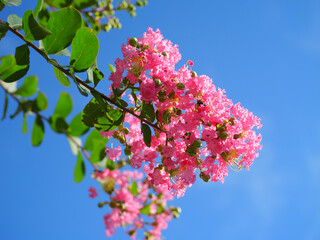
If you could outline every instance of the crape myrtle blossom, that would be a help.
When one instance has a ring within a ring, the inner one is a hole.
[[[151,239],[160,240],[161,236],[161,230],[166,229],[172,217],[178,217],[181,210],[179,208],[171,207],[167,207],[167,201],[173,198],[169,191],[164,188],[155,189],[151,186],[147,179],[142,180],[143,176],[141,172],[116,169],[111,170],[107,168],[103,171],[95,171],[92,177],[100,183],[102,188],[108,195],[108,201],[99,202],[98,206],[102,208],[106,205],[110,207],[108,212],[104,217],[104,222],[106,229],[106,235],[109,237],[116,233],[116,229],[122,226],[125,226],[127,230],[126,232],[132,239],[136,239],[138,233],[144,230],[145,239]],[[93,187],[88,190],[92,191]]]
[[[253,162],[262,146],[260,145],[261,135],[256,133],[254,129],[262,127],[259,119],[238,103],[234,104],[225,94],[224,90],[215,87],[209,77],[204,75],[199,76],[189,68],[195,65],[190,59],[186,64],[176,70],[176,65],[181,58],[177,45],[173,45],[170,41],[164,39],[159,30],[154,31],[150,28],[141,38],[131,38],[121,47],[123,58],[115,60],[116,71],[111,74],[112,88],[131,88],[131,102],[135,103],[134,109],[138,115],[141,110],[139,103],[141,99],[143,105],[148,106],[155,110],[155,117],[154,122],[162,131],[153,129],[150,146],[147,146],[141,133],[141,119],[126,114],[125,123],[129,125],[125,138],[124,145],[132,167],[137,168],[143,167],[143,171],[147,174],[148,182],[158,189],[162,189],[180,197],[184,195],[186,188],[192,186],[196,179],[196,173],[204,181],[219,181],[224,182],[224,177],[228,175],[228,169],[239,170],[243,168],[248,169]]]

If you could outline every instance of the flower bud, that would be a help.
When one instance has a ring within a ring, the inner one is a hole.
[[[223,131],[218,134],[218,135],[220,139],[225,140],[229,137],[229,135],[227,131]]]
[[[182,83],[177,83],[176,86],[177,89],[180,90],[184,90],[185,89],[185,85]]]
[[[102,185],[103,190],[107,193],[110,194],[113,192],[114,188],[114,179],[110,178],[107,178],[105,182]]]
[[[164,51],[165,52],[160,53],[164,56],[167,57],[168,55],[168,53]]]
[[[199,140],[195,140],[192,144],[195,148],[199,148],[202,147],[202,141],[198,139]]]
[[[165,97],[166,95],[166,90],[163,89],[159,91],[158,94],[160,97]]]
[[[197,73],[195,71],[191,71],[191,77],[197,77]]]
[[[128,144],[124,150],[125,155],[130,156],[132,154],[131,150],[131,146],[129,145]]]
[[[152,80],[155,82],[155,86],[158,87],[162,85],[162,83],[160,79],[156,78]]]
[[[242,138],[240,137],[244,136],[245,133],[243,132],[239,134],[236,134],[232,137],[235,139]]]
[[[211,178],[210,175],[204,174],[206,173],[201,172],[199,176],[203,181],[208,182],[210,179]]]
[[[126,126],[125,128],[124,126],[123,131],[126,135],[130,132],[128,128]]]
[[[173,90],[169,93],[168,97],[170,98],[174,98],[175,94],[175,91]]]
[[[139,46],[137,45],[139,44],[137,38],[130,38],[129,43],[129,44],[133,47]]]

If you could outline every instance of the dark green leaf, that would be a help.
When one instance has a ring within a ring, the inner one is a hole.
[[[36,7],[34,11],[34,18],[38,18],[37,17],[42,8],[43,4],[43,0],[38,0]]]
[[[109,104],[107,103],[105,99],[103,99],[101,95],[99,95],[101,94],[95,91],[91,91],[91,93],[94,97],[96,100],[105,111],[108,112],[111,108]]]
[[[135,91],[132,87],[131,90],[131,94],[135,102],[135,107],[136,109],[140,108],[142,103],[137,97],[135,93]]]
[[[65,92],[61,92],[60,96],[57,103],[54,113],[55,114],[57,114],[64,118],[65,118],[69,115],[72,110],[72,100],[69,94]]]
[[[80,83],[77,81],[77,77],[75,76],[73,67],[71,67],[69,68],[71,76],[79,91],[83,96],[88,97],[88,93],[90,93],[90,90],[88,89]]]
[[[81,118],[81,113],[79,113],[73,118],[69,126],[69,131],[70,135],[75,136],[81,136],[85,134],[89,129],[87,126],[82,123]]]
[[[95,122],[96,122],[99,117],[102,117],[106,115],[106,111],[94,97],[85,107],[82,112],[81,117],[82,121],[85,125],[89,127],[93,127]]]
[[[101,28],[100,27],[99,19],[98,21],[97,19],[92,17],[88,14],[84,13],[86,14],[84,14],[88,21],[91,25],[91,27],[94,33],[97,34],[99,33]],[[86,25],[88,24],[84,25],[84,26],[88,26]]]
[[[54,7],[57,8],[61,8],[70,6],[72,4],[73,0],[46,0],[46,1],[49,5]]]
[[[108,138],[103,138],[101,134],[100,134],[98,130],[94,129],[93,129],[87,138],[85,143],[84,148],[89,151],[92,151],[94,146],[94,141],[97,140],[102,141],[106,144],[108,142]]]
[[[141,130],[143,135],[143,139],[146,145],[149,147],[151,146],[151,130],[150,128],[147,124],[141,123]]]
[[[77,183],[81,182],[83,179],[85,175],[85,167],[83,159],[83,157],[80,151],[78,153],[76,165],[74,171],[74,181]]]
[[[93,141],[93,148],[91,154],[90,160],[92,163],[96,163],[99,162],[104,159],[105,155],[106,157],[105,148],[106,148],[105,145],[104,141],[96,139],[94,140]]]
[[[89,7],[93,5],[98,1],[95,0],[75,0],[73,4],[74,7],[78,9],[84,9]]]
[[[33,146],[39,146],[41,143],[44,137],[44,125],[42,120],[41,117],[37,116],[34,123],[32,132],[31,141]]]
[[[0,22],[0,40],[4,37],[5,37],[6,34],[9,28],[8,29],[9,24],[6,22]]]
[[[136,182],[134,181],[133,180],[131,186],[129,190],[132,194],[134,197],[135,197],[138,192],[138,186]]]
[[[6,92],[5,94],[5,101],[3,113],[1,121],[2,120],[4,120],[6,116],[8,105],[8,97]]]
[[[115,110],[110,110],[108,113],[109,117],[107,117],[107,115],[100,117],[94,122],[94,127],[98,130],[104,132],[111,131],[117,128],[122,122],[124,118],[124,115],[121,110],[117,109],[113,109]]]
[[[27,127],[27,114],[24,114],[23,122],[22,133],[27,133],[28,128]]]
[[[22,110],[22,107],[20,103],[17,107],[16,112],[15,110],[14,114],[10,115],[11,120],[12,119],[18,115]]]
[[[112,73],[116,72],[116,68],[111,64],[108,64],[109,69],[111,72]]]
[[[116,98],[116,100],[119,105],[119,106],[124,107],[126,108],[128,105],[129,104],[125,101],[119,98]]]
[[[54,114],[50,117],[49,122],[51,127],[53,131],[54,131],[58,133],[67,133],[68,127],[68,125],[63,117],[58,114]]]
[[[82,21],[81,15],[77,10],[71,7],[72,8],[65,8],[53,13],[50,18],[46,26],[53,34],[47,36],[43,41],[44,47],[48,55],[49,54],[54,54],[64,49],[70,45],[74,36],[76,32],[81,26],[81,19]]]
[[[106,168],[107,168],[112,171],[112,170],[116,169],[116,167],[115,162],[109,159],[107,159]]]
[[[25,78],[22,86],[16,90],[15,94],[21,96],[26,97],[30,97],[35,93],[37,89],[37,85],[38,79],[36,76],[29,76]]]
[[[8,22],[10,27],[14,29],[18,30],[22,29],[22,18],[21,18],[14,14],[10,14],[7,19],[7,23]]]
[[[19,6],[21,4],[21,0],[4,0],[6,6]]]
[[[1,10],[5,7],[5,3],[4,0],[0,0],[0,11],[3,11]],[[1,38],[0,37],[0,39],[1,39]]]
[[[21,78],[28,72],[29,68],[29,61],[30,63],[29,56],[30,52],[28,47],[27,45],[23,45],[16,48],[15,56],[10,55],[6,56],[1,59],[2,60],[0,68],[0,79],[1,79],[5,82],[13,82],[18,80]]]
[[[152,204],[148,204],[146,205],[142,208],[140,210],[141,215],[142,214],[149,215],[150,213],[150,205]]]
[[[84,28],[81,28],[77,31],[75,36],[72,41],[72,48],[70,60],[70,65],[74,66],[73,67],[76,72],[81,72],[85,71],[94,64],[95,61],[98,53],[99,48],[99,44],[98,39],[91,29],[83,27]]]
[[[40,92],[38,92],[38,95],[36,99],[36,104],[38,111],[42,111],[46,110],[48,106],[48,102],[46,97],[45,94],[44,94]]]
[[[104,78],[104,74],[96,67],[92,67],[94,66],[90,67],[87,71],[87,77],[88,75],[86,82],[89,83],[94,83],[94,87],[96,87],[99,82]]]
[[[56,77],[61,84],[66,87],[69,87],[70,86],[70,82],[68,78],[66,77],[64,73],[57,68],[53,66],[54,70],[54,73]]]
[[[155,213],[159,214],[163,213],[164,209],[162,205],[158,205],[157,212]]]
[[[24,13],[23,18],[23,29],[25,33],[25,37],[24,38],[29,41],[32,41],[44,39],[47,36],[53,33],[47,29],[39,24],[36,20],[33,14],[33,12],[32,10],[28,10]]]
[[[153,122],[155,119],[155,114],[154,110],[153,105],[152,103],[148,103],[147,105],[147,103],[143,101],[142,104],[141,113],[140,117],[145,118],[146,118],[151,122]]]

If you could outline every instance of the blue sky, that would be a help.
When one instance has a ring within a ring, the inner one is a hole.
[[[110,74],[107,65],[121,55],[120,46],[129,37],[140,37],[147,27],[159,28],[165,37],[178,45],[182,56],[181,65],[188,60],[194,61],[196,73],[211,76],[215,85],[226,90],[227,96],[235,102],[239,102],[262,119],[263,128],[261,129],[263,149],[249,171],[231,172],[223,184],[198,181],[182,198],[174,200],[172,204],[182,206],[182,213],[180,219],[172,221],[163,233],[166,239],[247,239],[261,240],[276,239],[320,239],[320,139],[320,83],[320,2],[316,0],[267,1],[209,0],[196,2],[191,0],[179,1],[149,1],[149,5],[139,10],[136,18],[132,19],[125,14],[118,15],[124,28],[99,35],[100,47],[97,65],[106,75]],[[2,194],[0,201],[0,239],[12,240],[27,239],[78,239],[106,239],[103,222],[104,209],[96,207],[97,201],[89,198],[87,189],[95,183],[88,175],[81,184],[73,183],[73,171],[75,160],[64,136],[53,134],[47,125],[44,141],[40,147],[33,148],[30,141],[33,116],[28,120],[29,132],[22,135],[22,115],[13,120],[7,119],[0,123],[0,187]],[[45,61],[32,51],[32,62],[29,75],[35,74],[39,76],[39,88],[48,95],[50,107],[45,113],[52,113],[60,91],[66,91],[74,96],[74,115],[81,111],[89,99],[82,97],[74,87],[63,88],[55,78],[52,70]],[[0,55],[13,53],[15,48],[24,43],[9,33],[0,43]],[[0,18],[5,19],[11,12],[22,16],[24,10],[35,8],[36,2],[24,0],[19,8],[11,7],[1,12]],[[109,82],[105,80],[98,88],[102,91],[107,90]],[[112,239],[126,239],[121,229]],[[4,95],[0,90],[0,111],[3,107]],[[13,113],[15,106],[11,100],[8,113]]]

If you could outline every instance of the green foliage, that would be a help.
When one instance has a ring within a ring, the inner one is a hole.
[[[155,119],[155,113],[154,108],[152,104],[153,103],[147,103],[143,101],[142,104],[141,109],[141,113],[140,117],[142,118],[146,118],[151,122],[153,122]]]
[[[112,171],[112,170],[116,169],[116,167],[115,162],[109,159],[107,159],[106,168],[107,168]]]
[[[10,14],[7,18],[7,22],[8,22],[10,27],[14,29],[18,30],[22,29],[22,18],[21,18],[14,14]]]
[[[149,147],[151,146],[151,130],[149,126],[147,124],[141,123],[141,129],[143,136],[144,143]]]
[[[57,132],[58,133],[67,133],[68,131],[68,125],[63,117],[59,114],[54,114],[50,117],[49,122],[51,127],[53,131]]]
[[[47,29],[39,24],[36,20],[35,18],[32,10],[27,10],[24,14],[22,19],[23,23],[22,25],[25,35],[25,39],[29,41],[32,41],[44,39],[47,36],[52,34],[52,32]]]
[[[87,70],[87,75],[88,77],[86,81],[88,83],[93,83],[95,88],[99,82],[104,78],[104,74],[96,67],[94,67],[94,65]]]
[[[84,9],[89,7],[93,5],[98,1],[95,0],[75,0],[73,4],[71,5],[78,9]]]
[[[1,10],[5,7],[5,3],[4,0],[0,0],[0,11],[3,11]]]
[[[57,8],[61,8],[70,6],[72,4],[73,0],[45,0],[49,5],[54,7]]]
[[[99,161],[103,160],[106,155],[105,150],[105,142],[102,140],[94,139],[93,142],[93,146],[90,159],[91,162],[94,163],[101,162]]]
[[[98,53],[99,45],[98,39],[94,33],[88,28],[83,27],[85,28],[81,28],[77,31],[75,36],[72,41],[72,48],[70,60],[70,65],[72,65],[76,73],[77,72],[81,72],[85,71],[94,64],[95,61]]]
[[[104,101],[107,107],[107,109],[106,109],[103,107],[101,105],[97,100],[96,98],[93,98],[85,107],[82,112],[81,117],[82,121],[86,126],[90,127],[94,127],[94,123],[96,122],[99,117],[101,117],[105,116],[107,111],[109,108],[109,107],[105,101]]]
[[[53,66],[54,70],[54,73],[56,77],[61,84],[66,87],[69,87],[70,86],[70,82],[68,78],[66,77],[64,73],[57,68]]]
[[[78,183],[82,181],[85,175],[85,167],[83,157],[80,151],[78,153],[76,165],[74,171],[74,180],[77,184]]]
[[[75,9],[71,7],[69,8],[62,9],[56,12],[52,13],[46,26],[52,33],[52,34],[43,39],[43,44],[47,54],[54,54],[64,49],[70,45],[74,36],[76,32],[81,26],[81,19],[82,21],[81,14]]]
[[[68,132],[73,136],[78,136],[78,137],[83,135],[90,129],[87,126],[82,123],[81,118],[81,113],[79,113],[73,118],[69,126]]]
[[[8,30],[8,28],[9,24],[5,22],[0,22],[0,40],[4,37],[5,37]]]
[[[42,111],[46,110],[48,106],[48,102],[46,97],[45,94],[44,94],[40,92],[39,91],[37,97],[35,101],[36,101],[36,106],[38,111]]]
[[[65,119],[70,113],[72,110],[72,101],[71,97],[68,93],[64,92],[61,92],[60,96],[57,103],[54,113],[55,114],[59,115],[63,118]]]
[[[3,113],[1,121],[2,120],[4,120],[6,116],[8,105],[8,95],[9,94],[5,93],[5,100]]]
[[[103,138],[99,132],[98,130],[94,129],[93,129],[87,138],[85,143],[84,148],[89,151],[93,151],[94,145],[94,143],[97,139],[99,141],[103,141],[105,145],[108,141],[108,138]]]
[[[94,127],[98,130],[104,132],[111,131],[117,128],[122,122],[124,118],[124,115],[122,111],[118,109],[115,109],[111,110],[104,116],[97,118],[97,119],[94,123]]]
[[[36,7],[33,14],[34,14],[34,18],[38,18],[37,17],[42,8],[43,4],[43,0],[38,0]]]
[[[23,121],[22,133],[27,133],[28,129],[27,124],[27,114],[24,114]]]
[[[41,143],[44,137],[44,124],[40,116],[37,116],[34,122],[32,133],[31,140],[32,145],[35,146],[39,146]]]
[[[129,189],[129,190],[132,194],[134,197],[135,197],[138,192],[138,186],[136,182],[134,181],[132,181],[132,183]]]
[[[29,76],[25,78],[22,86],[15,91],[15,94],[24,97],[30,97],[35,93],[37,89],[37,85],[38,79],[36,76]]]
[[[152,204],[148,204],[146,205],[142,208],[140,210],[141,215],[142,214],[149,215],[151,210],[150,205]]]
[[[29,68],[30,61],[29,57],[30,53],[29,49],[27,45],[23,45],[16,48],[15,56],[10,55],[2,57],[1,59],[2,61],[0,67],[0,78],[5,82],[13,82],[18,80],[24,76],[28,72]]]

